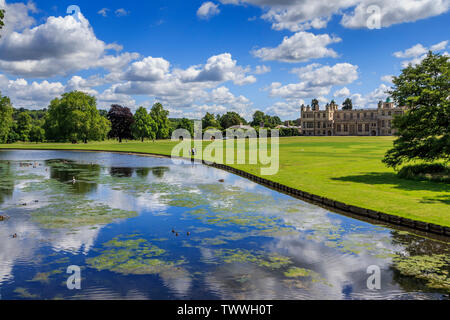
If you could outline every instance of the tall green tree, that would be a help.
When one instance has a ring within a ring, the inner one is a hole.
[[[96,98],[80,91],[74,91],[72,92],[63,94],[61,98],[57,98],[51,101],[45,120],[44,126],[48,140],[59,141],[70,141],[74,143],[81,141],[87,143],[88,140],[104,140],[110,129],[110,122],[100,115],[96,107]]]
[[[29,135],[29,141],[32,142],[37,142],[35,143],[44,142],[45,140],[45,130],[41,127],[37,125],[32,125]]]
[[[188,131],[190,133],[191,137],[194,137],[194,125],[193,121],[190,120],[186,118],[182,118],[180,122],[178,124],[176,129],[184,129]]]
[[[437,160],[450,161],[450,58],[446,56],[429,52],[427,56],[421,63],[414,66],[410,65],[402,70],[401,74],[393,79],[394,86],[389,93],[398,105],[407,106],[408,110],[405,115],[397,117],[393,120],[393,125],[397,132],[398,139],[394,142],[394,148],[388,151],[383,161],[390,167],[397,167],[408,161],[419,160],[430,162]]]
[[[216,128],[220,128],[220,124],[217,120],[214,114],[207,112],[205,116],[202,119],[202,126],[204,129],[213,127]]]
[[[0,91],[0,143],[6,143],[11,130],[11,128],[13,125],[13,108],[11,104],[11,102],[9,98],[5,96],[2,96]]]
[[[265,112],[260,111],[256,111],[253,116],[253,120],[251,124],[251,125],[255,127],[259,127],[262,125],[266,126],[266,117],[264,113]]]
[[[110,138],[117,138],[121,144],[123,139],[132,139],[133,135],[132,134],[132,126],[134,122],[134,118],[131,110],[127,107],[123,107],[119,105],[112,105],[108,113],[108,118],[111,123],[111,130],[109,134]]]
[[[227,113],[221,116],[219,121],[222,128],[227,129],[233,126],[234,126],[242,124],[247,124],[246,120],[241,117],[238,113],[234,112],[227,112]]]
[[[18,115],[16,131],[20,141],[24,141],[25,142],[29,141],[29,138],[30,132],[32,128],[32,119],[30,115],[27,111],[23,111],[25,112],[22,112]]]
[[[143,107],[139,107],[135,113],[134,118],[134,122],[132,126],[132,132],[134,137],[144,142],[144,139],[147,138],[152,140],[156,140],[157,127],[156,122],[152,118],[147,112],[147,110]]]
[[[267,116],[268,127],[273,128],[279,125],[282,125],[283,123],[279,117],[277,116]]]
[[[163,108],[162,104],[160,103],[155,103],[150,111],[150,115],[155,122],[156,122],[157,128],[156,138],[159,139],[165,139],[169,138],[170,127],[170,123],[168,118],[169,112]]]
[[[256,111],[253,116],[253,120],[250,124],[254,127],[259,127],[262,125],[261,124],[265,127],[269,128],[273,128],[277,126],[282,124],[282,123],[281,119],[277,116],[273,116],[267,115],[263,112],[261,111]]]
[[[103,109],[99,109],[99,114],[105,118],[108,118],[108,111]]]
[[[111,124],[109,120],[99,114],[96,114],[93,118],[90,124],[90,127],[86,129],[89,130],[88,138],[89,140],[98,141],[103,141],[107,138],[108,134],[111,129]]]
[[[353,110],[353,103],[351,99],[349,98],[348,98],[344,101],[343,106],[343,108],[341,109],[346,110]]]

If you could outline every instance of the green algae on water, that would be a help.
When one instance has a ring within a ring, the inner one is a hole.
[[[183,259],[173,261],[163,260],[162,256],[166,254],[165,250],[158,247],[143,239],[122,240],[117,237],[103,245],[106,249],[97,257],[87,259],[86,263],[92,268],[102,271],[106,270],[126,275],[134,274],[135,275],[160,275],[164,277],[178,277],[187,275],[187,271],[179,267],[187,262]]]
[[[311,270],[295,267],[293,267],[283,274],[287,277],[290,278],[304,277],[308,277],[311,276],[312,272]]]
[[[288,278],[310,278],[313,284],[314,283],[319,283],[327,285],[331,287],[332,285],[325,280],[320,274],[312,270],[296,267],[292,267],[294,268],[291,268],[283,274]]]
[[[31,212],[32,220],[49,229],[72,228],[76,228],[86,226],[104,225],[114,222],[115,220],[136,217],[137,213],[133,211],[129,211],[118,209],[114,209],[105,204],[95,202],[95,201],[82,200],[76,201],[69,199],[72,201],[65,201],[61,199],[63,202],[53,203],[45,207],[39,208]]]
[[[215,256],[220,258],[225,263],[249,263],[254,264],[258,266],[267,268],[272,269],[279,269],[287,266],[292,264],[290,258],[279,255],[275,253],[267,254],[263,252],[259,252],[253,253],[247,250],[241,249],[221,249],[215,251]]]
[[[53,275],[60,274],[64,272],[61,270],[53,270],[55,271],[45,272],[41,272],[36,274],[32,280],[28,280],[31,282],[39,282],[45,284],[51,283],[50,282],[50,277]]]
[[[441,290],[448,292],[450,292],[450,255],[443,254],[437,255],[426,256],[428,255],[422,256],[400,257],[395,258],[393,268],[398,271],[404,276],[412,277],[424,281],[429,288]]]
[[[20,288],[16,288],[14,291],[20,298],[29,299],[35,299],[39,298],[39,296],[35,294],[31,294],[26,288],[24,288],[18,287]]]

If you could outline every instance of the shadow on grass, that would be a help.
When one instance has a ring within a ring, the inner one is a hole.
[[[435,198],[425,198],[420,202],[425,204],[432,203],[441,202],[447,205],[450,205],[450,196],[446,195],[442,195]]]
[[[393,185],[395,188],[408,191],[420,191],[424,190],[434,192],[449,192],[450,188],[449,184],[439,182],[421,181],[402,179],[398,177],[395,173],[386,173],[373,172],[362,175],[347,176],[336,178],[332,178],[332,180],[367,184],[374,185],[378,184],[383,185]],[[425,203],[430,203],[441,202],[445,204],[450,204],[450,195],[438,195],[439,196],[425,198],[420,202]]]

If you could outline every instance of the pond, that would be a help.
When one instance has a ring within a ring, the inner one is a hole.
[[[450,244],[350,218],[271,190],[230,173],[190,162],[175,164],[169,159],[119,154],[54,151],[0,151],[0,299],[264,299],[448,299],[450,291]],[[72,274],[67,273],[69,266],[79,266],[81,276],[81,289],[70,290],[67,283]],[[371,265],[381,270],[381,289],[368,289]]]

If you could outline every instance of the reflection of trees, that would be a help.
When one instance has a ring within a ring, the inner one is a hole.
[[[133,168],[125,167],[111,167],[110,170],[110,175],[113,177],[132,177],[133,173]]]
[[[431,290],[426,286],[426,281],[424,280],[418,279],[412,276],[406,276],[404,275],[398,270],[394,267],[390,267],[393,273],[393,279],[392,277],[393,282],[397,283],[402,289],[403,290],[407,292],[414,292],[421,291],[426,292]],[[438,291],[435,289],[431,289],[432,292]]]
[[[12,197],[14,190],[15,183],[13,174],[11,171],[11,166],[9,162],[0,161],[0,204],[4,202],[6,198],[8,198]]]
[[[447,243],[408,234],[397,231],[392,231],[392,243],[402,247],[401,255],[406,257],[403,259],[408,259],[408,257],[421,256],[446,255],[450,255],[450,245]],[[447,292],[445,288],[441,290],[433,288],[429,288],[427,285],[427,281],[423,279],[419,279],[413,276],[407,276],[401,273],[394,263],[390,268],[393,273],[393,281],[399,284],[402,289],[408,292],[415,292],[419,291],[428,292]],[[430,272],[432,273],[433,266],[430,265]],[[447,266],[447,272],[450,272],[450,266]]]
[[[151,169],[149,168],[137,168],[136,171],[136,175],[140,178],[146,178],[148,175]]]
[[[153,167],[155,168],[151,168],[152,172],[153,175],[158,178],[163,178],[165,173],[171,170],[167,167]]]
[[[159,178],[163,178],[165,173],[171,170],[167,167],[152,167],[148,168],[144,167],[139,168],[121,167],[111,167],[110,170],[110,175],[114,177],[128,177],[126,178],[132,177],[133,173],[134,172],[135,172],[137,177],[141,178],[145,178],[149,175],[150,171],[155,177]]]
[[[421,237],[397,231],[392,231],[392,244],[402,246],[402,249],[407,252],[409,256],[423,255],[444,254],[450,254],[450,245],[447,243]]]
[[[63,183],[71,183],[74,176],[77,182],[73,185],[73,189],[75,193],[80,194],[86,194],[94,191],[97,189],[97,185],[96,181],[100,175],[101,167],[96,164],[78,164],[73,161],[63,160],[56,159],[58,160],[50,160],[46,161],[46,165],[50,168],[50,178],[57,180]]]

